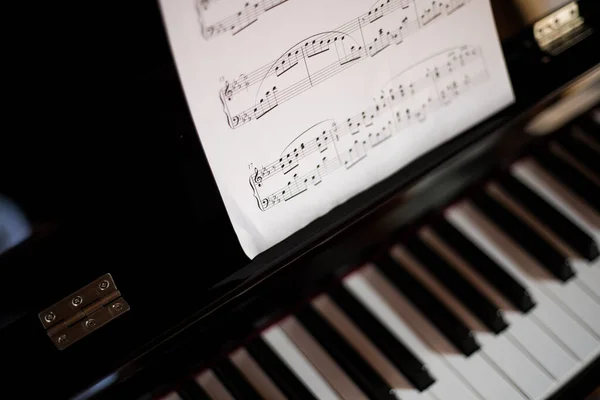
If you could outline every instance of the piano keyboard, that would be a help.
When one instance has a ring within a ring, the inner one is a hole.
[[[547,398],[600,354],[600,162],[600,138],[598,124],[584,130],[575,128],[553,140],[548,146],[515,163],[511,168],[459,202],[384,254],[343,279],[342,283],[314,299],[311,303],[260,334],[257,338],[169,394],[166,399],[307,399],[499,400]]]

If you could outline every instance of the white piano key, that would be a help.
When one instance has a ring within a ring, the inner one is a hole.
[[[596,242],[600,244],[600,218],[592,209],[574,195],[563,185],[553,178],[542,168],[532,161],[527,160],[516,164],[511,171],[514,176],[536,193],[591,236]],[[573,259],[573,266],[577,275],[596,295],[600,295],[600,262],[600,258],[591,263],[578,259]]]
[[[586,231],[597,241],[600,241],[600,216],[590,207],[576,196],[565,186],[553,177],[533,160],[525,160],[517,163],[512,167],[511,172],[514,176],[559,210],[573,222]]]
[[[421,393],[400,373],[340,309],[325,294],[312,302],[315,307],[353,347],[381,376],[394,390],[393,394],[397,397],[403,400],[432,400],[431,396],[425,392]]]
[[[589,360],[592,354],[600,349],[600,343],[570,315],[558,306],[555,300],[547,296],[544,292],[540,291],[534,288],[535,297],[539,304],[533,312],[533,316],[539,320],[543,325],[563,343],[568,347],[579,360],[584,361]]]
[[[282,329],[277,326],[273,326],[262,334],[263,338],[268,344],[278,355],[312,393],[318,398],[324,400],[339,400],[339,396],[325,380]]]
[[[293,317],[289,317],[279,324],[286,334],[310,361],[311,363],[337,392],[345,399],[366,399],[364,394],[327,353],[304,327]]]
[[[235,400],[233,397],[212,371],[208,370],[199,375],[195,378],[196,382],[200,385],[213,400]]]
[[[447,244],[433,232],[426,227],[422,232],[422,237],[442,256],[467,279],[500,308],[509,326],[503,333],[511,336],[522,353],[528,354],[533,359],[554,379],[562,377],[574,370],[578,364],[577,358],[565,350],[562,343],[552,337],[529,318],[529,314],[524,314],[514,308],[510,302],[490,284]]]
[[[600,304],[596,303],[586,292],[590,290],[578,276],[565,283],[555,279],[548,272],[538,264],[533,263],[520,263],[525,271],[533,275],[539,276],[544,283],[543,284],[551,293],[559,298],[571,311],[582,319],[600,338],[600,318],[593,317],[600,314]],[[506,204],[526,223],[531,227],[543,238],[556,249],[572,260],[576,255],[570,248],[548,229],[526,210],[521,207],[497,188],[491,185],[490,190],[495,190],[495,193],[503,198],[504,204]]]
[[[544,284],[552,293],[555,296],[570,309],[572,313],[578,316],[582,322],[594,332],[596,337],[600,340],[600,304],[596,303],[582,288],[581,282],[577,279],[562,285],[555,281],[549,281]]]
[[[587,288],[590,295],[594,298],[596,302],[600,302],[600,258],[590,263],[580,259],[573,259],[572,264],[573,268],[577,274],[580,282]]]
[[[425,391],[432,394],[436,399],[443,400],[459,399],[472,400],[478,397],[467,382],[447,365],[442,355],[437,353],[421,340],[413,330],[380,296],[387,292],[391,293],[396,291],[390,286],[373,288],[364,276],[377,281],[378,274],[371,266],[358,273],[353,274],[343,283],[386,327],[418,356],[430,371],[436,381]],[[449,348],[451,352],[456,350]],[[379,276],[380,280],[385,279]]]
[[[506,312],[507,319],[511,325],[507,332],[512,335],[531,356],[535,358],[556,381],[564,378],[577,369],[579,363],[575,355],[564,349],[565,345],[556,338],[554,338],[541,327],[537,324],[535,319],[520,315],[516,312]]]
[[[530,354],[525,352],[522,346],[515,344],[515,338],[508,332],[500,334],[496,337],[490,334],[483,334],[478,336],[484,352],[523,393],[529,398],[543,398],[554,389],[554,382],[548,371],[542,368],[537,360],[533,360]]]
[[[481,397],[485,399],[523,399],[522,395],[501,377],[493,367],[477,352],[467,358],[450,344],[409,302],[398,292],[392,288],[383,288],[380,281],[386,279],[380,276],[378,281],[371,280],[378,274],[373,271],[368,284],[376,284],[376,290],[386,297],[386,301],[390,302],[394,311],[390,311],[391,315],[397,313],[399,317],[394,318],[404,320],[419,336],[422,340],[426,342],[432,351],[440,355],[444,363],[457,374],[461,376],[461,381],[471,388]],[[374,309],[370,308],[375,315],[379,312]],[[438,397],[438,391],[433,392]],[[432,391],[436,388],[432,386]]]
[[[482,358],[491,363],[497,368],[506,383],[504,388],[505,392],[510,392],[508,386],[516,387],[529,398],[540,398],[549,391],[553,384],[551,378],[524,354],[502,334],[495,335],[481,323],[456,299],[432,276],[407,252],[403,252],[401,246],[394,246],[392,253],[395,257],[399,257],[402,262],[413,275],[419,279],[447,306],[460,317],[467,326],[474,331],[475,337],[481,346]],[[498,380],[498,386],[502,385],[502,380]]]
[[[587,293],[593,301],[600,305],[600,272],[592,267],[599,261],[597,260],[591,263],[581,257],[552,232],[538,223],[536,219],[531,219],[531,215],[527,215],[526,217],[541,235],[555,247],[564,254],[568,256],[573,270],[576,276],[564,286],[562,282],[554,281],[554,286],[569,288],[573,286],[578,286],[577,291],[583,291]],[[556,294],[561,297],[560,290]],[[562,300],[567,304],[570,302]],[[549,281],[552,279],[549,275]]]
[[[588,328],[582,325],[578,318],[571,313],[555,298],[550,298],[543,286],[544,282],[539,275],[533,276],[523,271],[519,265],[531,263],[517,246],[508,239],[488,220],[472,207],[464,203],[453,207],[447,213],[447,217],[460,231],[485,252],[530,291],[537,304],[530,314],[539,319],[563,343],[581,360],[585,360],[596,351],[600,344]]]
[[[451,353],[456,351],[449,342],[447,342],[440,332],[423,317],[417,309],[413,307],[409,302],[402,306],[400,313],[409,323],[417,329],[420,336],[426,342],[436,351],[443,355],[446,362],[468,381],[477,392],[485,399],[521,399],[523,397],[517,388],[498,371],[495,365],[490,364],[488,359],[482,349],[467,358],[461,353]]]
[[[230,355],[230,359],[237,367],[255,389],[263,398],[271,400],[285,400],[286,397],[277,387],[265,373],[256,361],[250,356],[246,350],[242,348],[237,350]]]

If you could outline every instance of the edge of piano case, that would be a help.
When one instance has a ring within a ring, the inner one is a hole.
[[[541,108],[550,100],[547,96],[566,85],[599,62],[598,57],[589,41],[584,41],[550,62],[543,61],[544,55],[531,47],[534,41],[529,31],[503,44],[517,99],[515,104],[419,159],[371,189],[357,196],[249,263],[237,249],[227,256],[231,266],[223,276],[202,277],[211,283],[206,294],[170,319],[166,319],[144,336],[136,325],[152,315],[152,308],[160,309],[162,301],[149,302],[140,316],[126,316],[64,353],[57,352],[43,332],[35,314],[44,307],[32,307],[22,312],[21,317],[0,332],[4,360],[15,362],[6,380],[18,385],[24,377],[18,375],[28,372],[36,384],[27,389],[46,393],[49,387],[57,397],[73,395],[78,392],[91,395],[105,383],[110,382],[108,390],[100,395],[107,398],[116,398],[146,390],[148,381],[166,385],[184,376],[211,356],[201,344],[219,338],[223,352],[245,333],[240,328],[231,339],[221,334],[228,327],[255,329],[254,321],[243,321],[241,315],[257,315],[253,309],[264,307],[258,299],[263,295],[281,292],[277,289],[279,278],[303,276],[306,281],[312,279],[309,272],[324,274],[323,265],[331,266],[334,259],[339,266],[353,267],[364,256],[364,249],[350,246],[345,242],[348,232],[386,206],[400,190],[408,187],[420,178],[456,160],[459,156],[485,142],[487,147],[498,148],[498,142],[507,135],[507,126]],[[206,193],[192,187],[200,171],[208,172],[194,128],[187,126],[177,145],[180,165],[189,201],[204,204]],[[179,109],[171,119],[182,118],[192,124],[183,104],[174,66],[170,60],[156,75],[148,77],[139,85],[162,85],[164,91]],[[99,269],[95,267],[74,280],[65,282],[44,298],[56,300],[95,278]],[[555,398],[571,398],[571,387],[579,380],[590,382],[598,368],[597,359],[588,370],[557,394]],[[137,294],[131,278],[121,285],[126,298],[134,297],[133,308],[148,298],[148,293]],[[221,232],[227,243],[236,243],[220,204],[220,211],[214,221],[224,222],[226,226]],[[592,24],[600,14],[590,0],[581,4],[583,14],[589,4],[597,10],[589,13]],[[237,321],[223,321],[221,315],[236,315]],[[122,343],[104,349],[112,339]],[[216,191],[210,175],[202,179],[212,182],[211,190]],[[230,250],[215,246],[222,253]],[[198,240],[197,234],[188,240]]]

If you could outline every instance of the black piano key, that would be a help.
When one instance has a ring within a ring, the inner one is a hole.
[[[501,187],[555,234],[573,249],[589,261],[596,259],[599,255],[599,249],[594,239],[537,194],[515,178],[508,174],[497,180]]]
[[[558,141],[562,147],[568,151],[571,155],[592,172],[600,176],[600,154],[581,141],[569,135],[559,137]]]
[[[534,159],[541,165],[550,172],[550,174],[556,178],[580,197],[597,211],[600,212],[600,188],[586,176],[566,161],[546,151],[539,151],[534,153]]]
[[[474,244],[450,223],[444,220],[433,225],[432,229],[441,239],[453,248],[469,265],[473,269],[485,278],[487,282],[497,289],[506,299],[518,309],[523,312],[527,312],[535,306],[535,303],[527,290],[523,286],[479,248]]]
[[[599,141],[583,129],[578,126],[579,129],[572,131],[571,136],[576,140],[582,143],[591,150],[595,152],[596,154],[600,154],[600,141]]]
[[[379,260],[376,264],[378,268],[408,299],[412,303],[417,307],[420,311],[451,343],[465,355],[468,356],[479,350],[479,345],[470,329],[450,310],[440,301],[424,286],[398,263],[388,255]]]
[[[297,319],[335,361],[338,365],[356,385],[360,388],[367,398],[385,400],[389,400],[391,388],[369,364],[352,347],[333,327],[310,306],[308,306],[295,315]]]
[[[578,121],[578,126],[591,136],[593,136],[596,140],[600,142],[600,125],[594,120],[592,116],[588,115],[588,116],[583,118]]]
[[[345,313],[355,324],[386,357],[418,390],[422,391],[435,382],[423,364],[411,351],[383,325],[344,287],[341,285],[327,294]]]
[[[259,394],[233,363],[228,359],[223,360],[217,366],[212,368],[213,371],[222,383],[235,399],[259,400],[263,398]]]
[[[502,316],[498,307],[494,304],[444,259],[434,251],[418,237],[413,237],[407,241],[406,246],[413,255],[420,261],[421,265],[437,278],[440,283],[486,326],[495,333],[499,333],[505,329],[507,325]]]
[[[284,394],[288,400],[307,400],[316,399],[310,391],[297,377],[270,347],[259,337],[246,346],[248,352],[261,367],[266,374],[271,380],[280,390]]]
[[[184,400],[210,400],[210,397],[198,383],[191,379],[189,379],[181,386],[177,392],[180,397]]]
[[[565,281],[569,280],[574,274],[567,256],[562,254],[557,250],[543,238],[532,228],[516,216],[503,205],[498,202],[485,193],[478,193],[472,199],[475,206],[480,210],[517,243],[539,262],[541,266],[545,268],[560,280]]]

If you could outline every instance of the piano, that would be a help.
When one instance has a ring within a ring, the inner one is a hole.
[[[600,150],[599,60],[600,4],[593,0],[576,2],[583,25],[540,43],[533,26],[510,2],[492,2],[517,102],[341,205],[251,261],[245,256],[232,229],[187,109],[156,3],[121,5],[118,11],[97,3],[92,10],[52,8],[36,27],[55,53],[43,75],[55,96],[40,113],[55,116],[45,121],[59,133],[51,135],[48,129],[2,150],[22,156],[0,188],[28,217],[32,235],[0,255],[0,361],[3,398],[128,399],[378,399],[433,400],[583,399],[600,385]],[[98,297],[78,314],[61,315],[63,304],[87,305],[89,292]],[[89,317],[100,311],[107,321]]]

